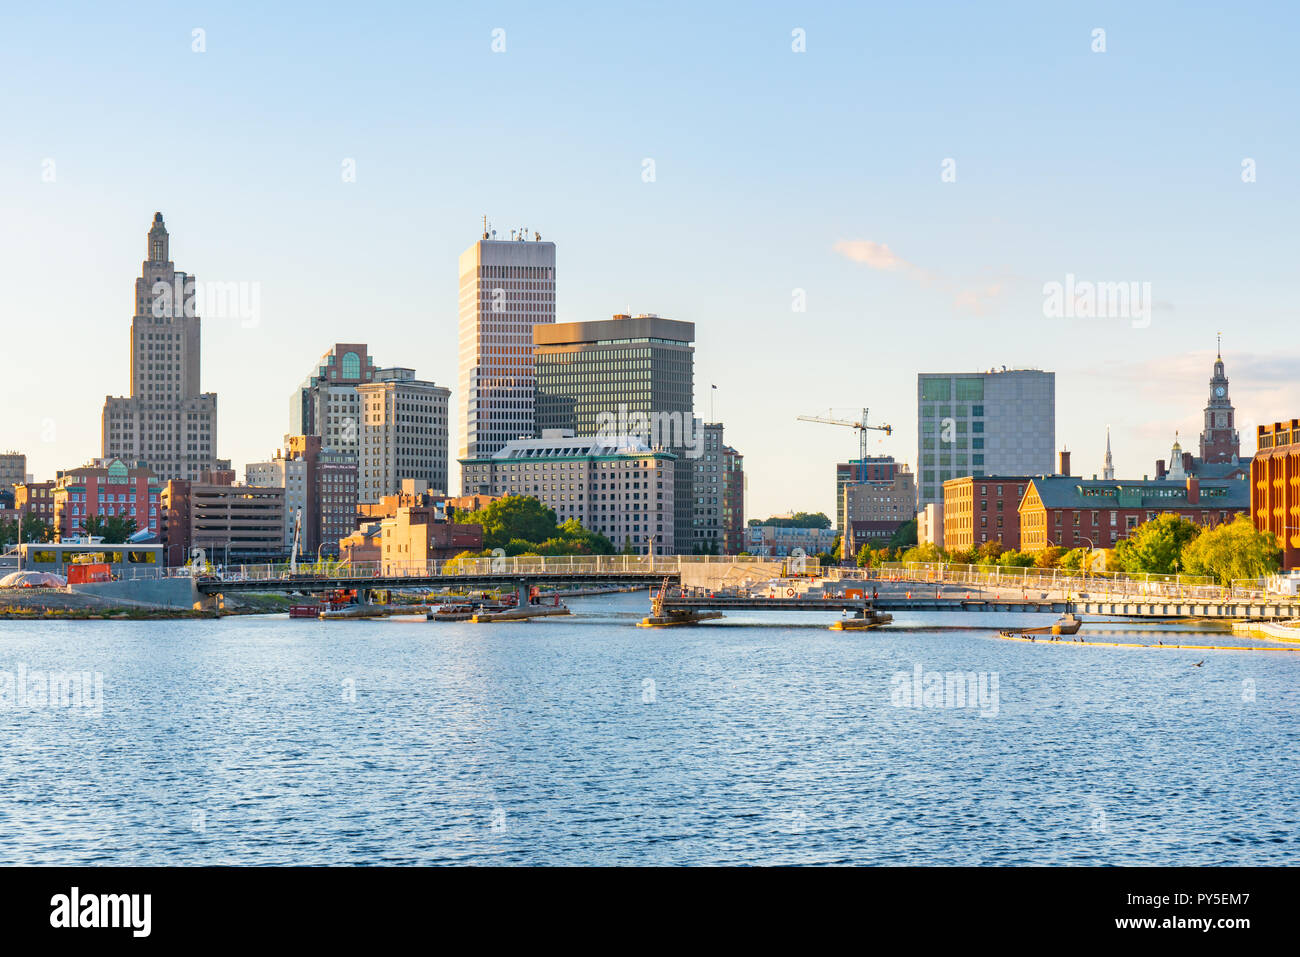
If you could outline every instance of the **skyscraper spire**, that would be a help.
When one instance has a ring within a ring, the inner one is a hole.
[[[1106,435],[1106,449],[1104,462],[1103,477],[1106,480],[1114,480],[1115,477],[1112,458],[1110,436],[1110,429],[1108,425]]]

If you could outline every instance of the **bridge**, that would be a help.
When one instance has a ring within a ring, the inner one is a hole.
[[[320,593],[337,589],[355,590],[362,599],[380,590],[515,591],[523,604],[534,584],[573,588],[606,585],[648,586],[660,591],[667,606],[698,611],[733,609],[845,610],[857,614],[903,611],[947,613],[1035,612],[1146,619],[1268,619],[1300,617],[1300,598],[1270,594],[1255,580],[1224,586],[1193,577],[1105,573],[1084,575],[1056,569],[936,564],[886,565],[870,569],[821,567],[816,559],[733,556],[616,556],[494,557],[426,562],[303,565],[294,570],[287,564],[232,566],[211,575],[206,569],[172,568],[163,573],[200,601],[242,592]]]

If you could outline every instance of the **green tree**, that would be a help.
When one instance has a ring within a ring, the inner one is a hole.
[[[977,553],[978,558],[977,563],[983,565],[992,565],[997,564],[999,558],[1005,549],[1001,541],[995,539],[981,544]]]
[[[1230,585],[1234,580],[1255,579],[1274,572],[1279,568],[1282,554],[1275,537],[1272,533],[1258,531],[1246,515],[1238,515],[1235,520],[1204,531],[1184,546],[1181,555],[1183,570],[1189,574],[1212,577],[1221,585]]]
[[[1026,553],[1013,550],[1006,550],[999,555],[996,564],[1002,567],[1032,567],[1035,563],[1035,556],[1031,553]]]
[[[517,495],[508,495],[490,503],[478,511],[456,513],[455,522],[462,524],[478,524],[483,527],[484,545],[488,548],[507,548],[511,540],[520,540],[526,543],[538,543],[558,535],[555,512],[534,497]]]
[[[924,543],[912,547],[903,552],[898,560],[904,563],[938,563],[943,561],[945,556],[939,548],[933,543]]]
[[[1058,564],[1060,568],[1064,570],[1075,571],[1081,570],[1084,558],[1089,549],[1085,547],[1077,547],[1064,552],[1060,557]]]
[[[861,568],[866,567],[870,567],[872,559],[872,553],[870,547],[864,544],[859,550],[856,557],[856,565]]]
[[[801,511],[793,513],[789,518],[777,517],[771,517],[764,521],[752,519],[747,524],[753,526],[761,525],[768,526],[794,528],[814,528],[825,529],[830,528],[832,523],[828,516],[821,512],[811,513]]]
[[[133,518],[113,515],[114,516],[91,516],[87,518],[80,528],[81,533],[95,537],[102,537],[104,544],[119,544],[123,543],[138,530],[136,523]]]
[[[578,554],[587,554],[606,555],[613,554],[616,550],[614,544],[605,536],[586,528],[576,519],[570,519],[559,526],[559,537],[572,544]]]
[[[1167,513],[1140,525],[1126,538],[1116,545],[1115,551],[1120,570],[1131,573],[1171,574],[1184,569],[1176,567],[1184,547],[1202,533],[1202,527],[1176,514]]]
[[[966,565],[975,564],[978,559],[978,553],[974,547],[965,547],[967,548],[956,549],[947,553],[948,560],[953,563]]]
[[[900,525],[891,536],[888,543],[893,549],[904,549],[918,544],[918,521],[914,519]]]

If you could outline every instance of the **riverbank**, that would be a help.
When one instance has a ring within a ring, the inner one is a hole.
[[[0,620],[137,620],[200,619],[244,615],[272,614],[286,612],[292,601],[288,596],[275,594],[250,594],[227,597],[220,612],[186,609],[158,608],[135,604],[130,605],[93,595],[56,589],[24,589],[0,589]]]

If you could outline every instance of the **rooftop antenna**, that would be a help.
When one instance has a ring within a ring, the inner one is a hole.
[[[489,239],[487,217],[485,213],[482,218],[483,218],[483,230],[482,239]]]

